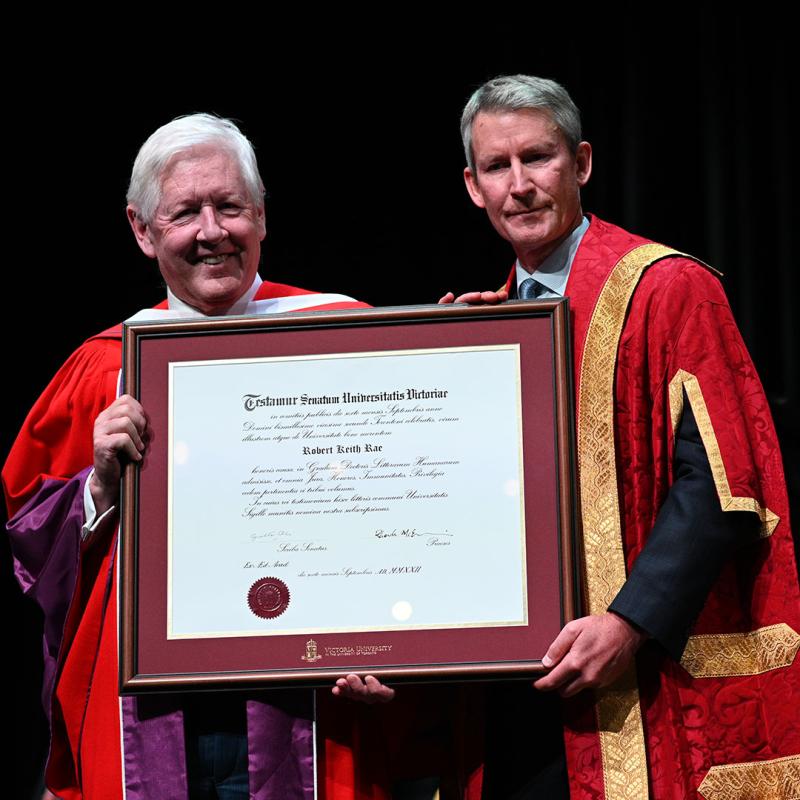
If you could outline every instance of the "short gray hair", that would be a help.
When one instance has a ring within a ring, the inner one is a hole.
[[[172,158],[178,154],[199,145],[215,144],[228,151],[236,160],[252,202],[257,208],[263,204],[264,187],[258,168],[253,146],[233,121],[206,113],[199,113],[178,117],[157,129],[140,148],[133,165],[126,201],[136,209],[137,216],[147,223],[151,222],[161,199],[161,177]]]
[[[468,166],[475,173],[474,155],[472,149],[472,130],[475,119],[480,112],[492,113],[530,109],[544,109],[550,112],[554,122],[563,134],[570,149],[575,153],[581,138],[581,126],[579,110],[564,87],[552,80],[540,77],[518,74],[496,77],[486,82],[472,94],[464,109],[461,119],[461,134]]]

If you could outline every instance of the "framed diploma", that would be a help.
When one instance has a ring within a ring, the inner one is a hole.
[[[142,401],[152,433],[143,464],[128,468],[124,479],[120,565],[120,662],[123,693],[222,686],[324,684],[351,671],[396,681],[526,676],[540,669],[542,655],[575,608],[574,473],[567,300],[484,307],[437,306],[126,324],[124,334],[124,390]]]

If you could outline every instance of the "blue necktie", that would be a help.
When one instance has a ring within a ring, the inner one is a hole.
[[[520,285],[518,291],[519,298],[524,300],[533,299],[537,299],[542,296],[545,292],[551,291],[548,287],[533,278],[526,278]]]

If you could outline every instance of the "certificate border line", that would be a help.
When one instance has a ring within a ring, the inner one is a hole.
[[[174,382],[174,372],[170,361],[168,372],[168,432],[167,445],[168,449],[167,482],[167,639],[173,638],[173,633],[173,497],[174,445],[174,407],[175,401]]]
[[[187,361],[169,361],[170,371],[184,367],[204,365],[224,366],[251,363],[289,362],[294,361],[320,361],[340,359],[356,359],[368,357],[390,357],[414,355],[429,355],[444,353],[514,350],[519,351],[519,343],[486,345],[433,348],[418,348],[395,350],[367,351],[352,353],[311,354],[291,356],[273,356],[253,357],[234,359],[206,359]]]
[[[368,351],[353,353],[310,354],[295,356],[269,356],[232,359],[206,359],[168,362],[168,387],[167,544],[167,627],[166,638],[170,641],[284,635],[296,635],[355,632],[421,630],[473,627],[520,627],[529,625],[526,548],[527,533],[525,511],[524,453],[522,423],[522,396],[520,342],[506,344]],[[174,379],[176,370],[199,366],[236,366],[244,364],[259,364],[369,358],[416,356],[464,353],[512,351],[515,355],[514,372],[516,407],[516,427],[520,514],[519,536],[521,572],[520,580],[522,620],[405,626],[395,628],[377,627],[324,629],[308,628],[277,632],[219,632],[182,634],[173,632],[173,543],[174,411],[175,402]]]
[[[520,506],[520,540],[521,556],[520,561],[521,571],[522,601],[524,624],[529,625],[528,610],[527,546],[527,531],[525,501],[524,455],[522,421],[522,390],[520,344],[515,342],[512,346],[516,356],[516,418],[518,453],[519,479],[518,495]]]
[[[513,621],[468,622],[411,625],[392,627],[382,626],[335,628],[304,628],[270,631],[205,632],[198,634],[173,634],[167,638],[171,640],[202,640],[202,639],[267,637],[296,635],[301,636],[311,635],[346,634],[366,632],[381,632],[394,633],[406,631],[435,630],[458,628],[490,628],[527,627],[527,620]]]

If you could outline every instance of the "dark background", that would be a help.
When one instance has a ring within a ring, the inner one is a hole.
[[[499,287],[514,255],[467,198],[461,178],[464,161],[457,125],[462,107],[474,87],[499,73],[528,72],[563,82],[583,112],[584,135],[594,146],[594,173],[584,193],[584,209],[650,238],[695,255],[725,272],[723,283],[765,386],[778,427],[794,509],[800,489],[797,340],[792,312],[796,297],[792,236],[795,133],[788,121],[798,82],[789,32],[760,4],[758,17],[712,4],[670,7],[661,16],[621,3],[614,12],[603,10],[554,13],[487,8],[480,17],[432,29],[427,18],[409,19],[404,6],[382,6],[381,19],[338,17],[309,28],[285,26],[258,36],[219,10],[203,30],[152,31],[129,44],[112,31],[101,46],[66,37],[57,45],[37,50],[29,65],[15,62],[8,94],[6,192],[11,197],[5,274],[5,366],[7,407],[0,446],[5,455],[28,408],[67,355],[86,337],[162,299],[164,292],[156,266],[140,253],[126,225],[124,199],[130,167],[139,146],[154,129],[176,115],[207,110],[235,118],[255,145],[267,191],[267,238],[263,249],[262,276],[317,290],[347,293],[375,305],[433,302],[445,292]],[[2,585],[9,616],[13,695],[17,706],[17,796],[27,797],[41,759],[43,722],[37,708],[39,638],[37,612],[19,594],[12,580],[7,545],[2,543]]]

